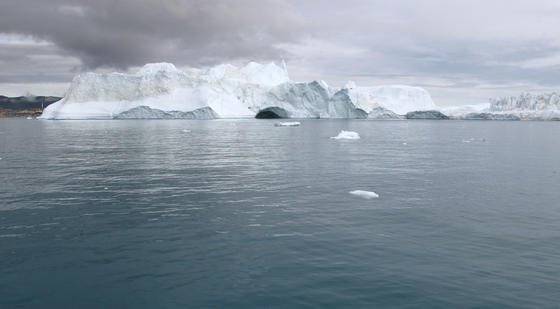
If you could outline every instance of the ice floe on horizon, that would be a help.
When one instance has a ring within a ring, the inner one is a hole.
[[[302,124],[299,122],[278,122],[274,124],[274,126],[279,127],[298,127]]]

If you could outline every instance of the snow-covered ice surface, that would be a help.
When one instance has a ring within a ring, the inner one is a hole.
[[[427,91],[421,88],[406,86],[392,86],[358,87],[352,81],[342,88],[330,88],[324,81],[296,82],[290,80],[285,62],[279,65],[273,63],[261,64],[252,62],[243,67],[224,64],[207,69],[192,69],[181,70],[169,63],[147,64],[135,74],[113,73],[102,74],[92,73],[80,74],[74,78],[64,98],[48,106],[42,114],[41,119],[84,119],[161,118],[194,118],[198,119],[221,118],[237,118],[254,117],[266,110],[282,118],[358,118],[395,119],[410,111],[435,109],[436,107]],[[187,112],[191,114],[178,114]]]
[[[279,122],[274,124],[276,125],[274,126],[281,127],[297,127],[301,125],[301,123],[299,122]]]
[[[331,137],[331,139],[352,139],[350,140],[360,139],[359,133],[351,131],[346,131],[342,130],[337,136]]]
[[[376,193],[371,191],[357,190],[352,191],[348,192],[353,195],[358,196],[363,198],[368,199],[378,198],[380,196]]]

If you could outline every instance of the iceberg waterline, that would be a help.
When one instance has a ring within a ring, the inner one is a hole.
[[[219,65],[208,69],[194,69],[180,70],[170,63],[147,64],[135,74],[113,73],[98,74],[94,73],[80,74],[74,78],[64,98],[46,108],[41,119],[85,119],[176,118],[199,119],[224,118],[355,118],[398,119],[409,111],[436,109],[429,93],[422,88],[398,85],[369,87],[358,87],[352,81],[342,88],[331,88],[324,81],[294,82],[290,80],[285,62],[279,65],[274,63],[262,64],[252,62],[243,67],[238,67],[228,64]]]

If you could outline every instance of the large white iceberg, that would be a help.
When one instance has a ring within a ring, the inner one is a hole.
[[[285,63],[278,65],[271,63],[262,65],[252,62],[242,68],[225,64],[206,69],[195,69],[179,70],[173,64],[165,63],[147,64],[135,74],[111,73],[105,74],[89,73],[81,74],[75,77],[64,98],[46,108],[40,118],[47,119],[118,119],[141,118],[178,118],[197,119],[254,117],[261,118],[396,118],[411,111],[437,109],[427,91],[421,88],[405,86],[358,87],[352,81],[342,88],[330,88],[324,81],[294,82],[290,80]]]

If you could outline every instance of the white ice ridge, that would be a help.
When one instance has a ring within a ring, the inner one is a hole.
[[[503,114],[507,113],[519,116],[522,119],[558,120],[560,120],[560,94],[554,92],[548,93],[536,95],[528,93],[523,93],[517,97],[506,97],[495,99],[491,99],[489,109],[491,113]]]
[[[545,94],[535,95],[528,93],[523,93],[518,97],[505,97],[497,99],[490,99],[490,110],[493,111],[556,111],[560,110],[560,95],[554,92]]]
[[[534,119],[543,120],[560,120],[560,95],[553,92],[549,93],[536,95],[527,93],[523,93],[517,97],[506,97],[490,99],[489,103],[441,108],[440,111],[446,115],[460,119],[504,120],[530,120]]]
[[[347,131],[341,130],[339,134],[336,136],[330,138],[333,139],[350,139],[354,140],[356,139],[360,139],[359,133],[351,131]]]
[[[243,67],[224,64],[207,69],[192,68],[181,70],[169,63],[147,64],[135,74],[113,73],[100,74],[94,73],[80,74],[74,78],[64,98],[46,108],[40,118],[47,119],[95,119],[150,118],[242,118],[246,117],[269,118],[367,118],[398,119],[400,115],[412,111],[437,109],[428,92],[421,88],[405,86],[392,86],[358,87],[352,82],[339,89],[330,88],[324,81],[296,82],[290,80],[285,62],[279,65],[274,63],[262,64],[252,62]]]
[[[367,199],[378,198],[379,196],[377,193],[370,191],[359,190],[349,191],[350,194],[361,197]]]

